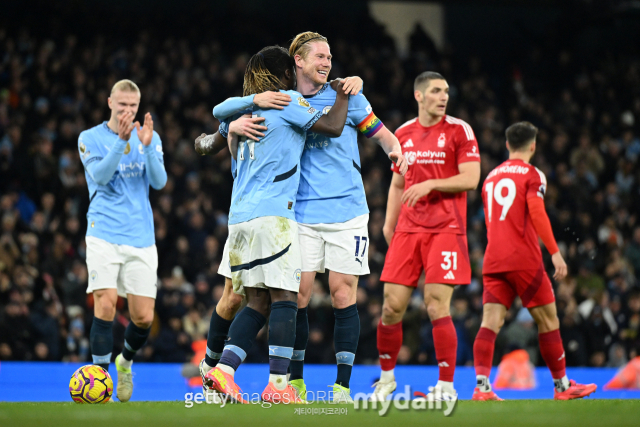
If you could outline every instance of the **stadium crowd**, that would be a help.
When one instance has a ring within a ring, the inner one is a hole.
[[[151,191],[160,267],[155,321],[149,342],[136,358],[153,362],[186,362],[192,354],[192,342],[206,338],[211,311],[222,294],[224,280],[217,272],[227,231],[227,216],[232,186],[228,151],[209,157],[198,157],[192,143],[201,132],[214,133],[218,125],[210,110],[228,96],[240,95],[245,64],[253,52],[243,47],[240,26],[217,20],[217,24],[239,39],[232,45],[225,45],[220,37],[198,38],[143,30],[125,44],[108,32],[84,38],[58,28],[50,37],[25,29],[0,33],[0,360],[90,360],[88,335],[92,317],[92,298],[86,294],[85,233],[89,195],[77,148],[78,133],[108,119],[107,100],[111,86],[120,78],[130,78],[139,84],[142,94],[141,113],[150,111],[162,140],[169,180],[163,191]],[[528,120],[539,127],[538,152],[533,161],[549,178],[546,204],[555,234],[569,266],[570,275],[555,287],[568,366],[619,366],[640,353],[640,222],[640,58],[611,54],[592,64],[559,46],[531,46],[520,53],[509,72],[496,73],[476,56],[459,58],[451,47],[438,52],[422,29],[415,27],[408,56],[399,56],[381,26],[363,17],[369,33],[366,40],[332,30],[327,33],[334,57],[332,76],[361,75],[365,93],[377,115],[391,131],[418,114],[412,91],[414,77],[423,70],[440,71],[448,80],[452,91],[448,113],[472,124],[482,155],[482,177],[506,158],[504,128],[515,121]],[[377,364],[376,329],[382,306],[382,284],[379,280],[387,247],[382,232],[390,177],[389,162],[379,148],[361,136],[362,171],[370,210],[370,276],[361,277],[357,300],[362,329],[355,363]],[[482,262],[486,239],[480,189],[468,194],[468,237],[473,270],[472,284],[456,290],[451,308],[458,335],[458,365],[472,365],[472,344],[482,316]],[[325,276],[315,282],[309,313],[310,335],[307,363],[335,363],[332,347],[333,318]],[[398,364],[436,364],[430,324],[421,296],[417,294],[404,322],[405,339]],[[527,349],[534,364],[545,365],[538,353],[536,326],[528,312],[515,303],[498,338],[494,362],[514,348]],[[120,300],[116,320],[116,342],[121,342],[128,319],[125,300]],[[266,333],[264,329],[248,361],[267,362]],[[262,39],[286,43],[294,34],[273,32]]]

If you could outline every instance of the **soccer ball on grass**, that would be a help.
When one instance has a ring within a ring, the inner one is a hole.
[[[77,403],[87,403],[91,404],[106,403],[109,401],[113,393],[113,382],[108,372],[100,366],[94,365],[85,365],[76,370],[72,376],[69,385],[70,394],[73,400]]]

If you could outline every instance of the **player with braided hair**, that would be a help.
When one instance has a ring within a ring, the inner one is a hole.
[[[295,220],[295,197],[300,178],[300,162],[307,130],[338,137],[342,132],[347,116],[348,96],[342,90],[330,115],[324,115],[307,104],[300,93],[293,91],[295,73],[292,60],[284,48],[271,46],[263,49],[249,60],[244,78],[244,92],[251,95],[268,91],[280,91],[296,100],[280,110],[254,107],[250,113],[264,119],[267,129],[259,142],[238,138],[238,133],[230,126],[228,134],[229,148],[237,164],[229,218],[229,236],[225,245],[223,259],[227,259],[235,293],[246,295],[247,305],[235,318],[229,328],[229,339],[215,368],[208,364],[204,368],[211,368],[204,378],[205,386],[226,394],[239,402],[245,402],[234,380],[234,373],[245,358],[257,335],[269,316],[269,349],[270,373],[269,382],[262,394],[263,401],[290,403],[300,401],[294,389],[288,384],[286,376],[293,350],[301,263],[297,227]]]

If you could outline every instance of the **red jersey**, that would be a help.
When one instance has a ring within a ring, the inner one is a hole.
[[[520,270],[538,270],[542,263],[542,256],[537,234],[531,219],[526,199],[533,197],[543,198],[546,190],[546,178],[543,172],[531,165],[521,160],[508,160],[489,173],[483,185],[482,194],[487,229],[488,243],[485,253],[483,265],[483,274]]]
[[[469,162],[480,162],[480,157],[477,142],[472,129],[465,121],[449,116],[444,116],[442,120],[433,126],[427,127],[422,126],[417,118],[402,125],[395,132],[407,161],[409,168],[405,176],[405,192],[410,186],[432,179],[443,179],[459,174],[458,164]],[[420,199],[413,208],[402,205],[397,225],[395,231],[437,233],[466,234],[467,192],[451,193],[433,191],[428,195]],[[392,164],[392,171],[399,173],[396,165]]]

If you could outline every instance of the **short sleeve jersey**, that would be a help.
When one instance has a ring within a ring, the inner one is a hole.
[[[508,160],[489,173],[483,185],[482,196],[487,227],[488,242],[483,263],[483,273],[488,274],[509,271],[538,269],[542,263],[542,256],[537,234],[531,220],[527,205],[527,199],[535,197],[543,198],[546,190],[546,178],[543,172],[531,165],[520,160]]]
[[[473,130],[465,121],[449,116],[445,116],[436,124],[429,127],[422,126],[417,118],[406,123],[397,129],[395,134],[399,141],[409,167],[405,177],[405,190],[416,184],[432,179],[445,179],[459,174],[458,166],[463,163],[480,161],[478,146]],[[409,207],[405,204],[402,205],[396,231],[461,234],[466,234],[466,221],[467,197],[466,192],[450,193],[432,191],[430,194],[420,199],[414,207]],[[395,173],[399,173],[397,166],[393,163],[391,168]]]
[[[258,108],[253,108],[253,115],[265,118],[263,125],[268,127],[264,137],[258,142],[245,139],[239,142],[237,157],[237,174],[234,183],[228,224],[235,224],[266,216],[278,216],[295,220],[295,203],[300,177],[300,160],[307,131],[323,114],[312,107],[296,102],[292,102],[282,110],[265,110]],[[295,91],[282,91],[295,100],[303,97]]]
[[[358,143],[358,132],[369,138],[375,135],[383,126],[382,122],[376,117],[368,100],[360,93],[349,98],[347,120],[341,136],[335,138],[312,132],[308,132],[301,163],[301,174],[300,185],[297,195],[296,220],[301,223],[341,223],[362,215],[369,213],[361,172],[361,167]],[[299,99],[293,98],[291,103],[300,103],[327,114],[336,101],[336,92],[328,82],[315,94]]]

